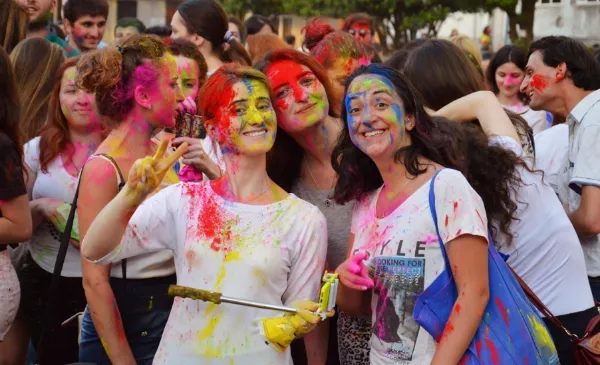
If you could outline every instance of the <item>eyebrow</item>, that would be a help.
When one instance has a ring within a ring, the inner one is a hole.
[[[391,97],[392,97],[392,95],[389,91],[384,89],[379,89],[381,90],[377,90],[371,95],[386,94]]]
[[[297,76],[296,77],[297,80],[303,78],[301,77],[305,77],[307,75],[313,74],[313,72],[309,70],[308,70],[301,73]],[[282,84],[275,85],[271,88],[274,90],[276,90],[280,88],[289,84],[288,80],[284,82],[280,83]]]

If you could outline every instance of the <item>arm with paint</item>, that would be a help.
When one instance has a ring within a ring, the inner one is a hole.
[[[488,256],[487,225],[483,203],[481,199],[468,184],[465,178],[457,171],[448,171],[440,174],[436,183],[436,206],[439,232],[446,249],[451,267],[444,269],[452,271],[453,278],[457,286],[459,295],[454,304],[452,312],[442,335],[438,340],[439,344],[431,364],[438,365],[458,364],[472,340],[481,320],[489,299]]]
[[[369,255],[366,251],[357,252],[355,255],[351,255],[355,236],[351,233],[348,247],[347,258],[336,270],[339,275],[340,282],[341,284],[338,289],[337,302],[338,307],[346,314],[356,316],[369,314],[370,302],[370,295],[367,289],[372,288],[374,284],[363,261],[367,259]]]
[[[94,262],[105,264],[119,261],[125,258],[135,256],[142,253],[164,249],[170,247],[162,247],[162,238],[167,231],[161,219],[150,219],[151,216],[164,215],[170,212],[165,212],[163,195],[167,190],[163,190],[153,197],[153,203],[158,202],[163,204],[153,204],[143,211],[136,224],[126,233],[129,221],[139,205],[153,192],[157,189],[168,171],[181,155],[185,153],[187,146],[186,142],[168,157],[163,157],[169,141],[164,139],[153,157],[146,157],[135,162],[128,175],[127,184],[100,212],[89,227],[87,236],[82,243],[82,255],[87,259]],[[139,233],[138,230],[145,230],[144,234]],[[153,239],[144,241],[144,237]],[[129,243],[123,246],[123,242]]]
[[[126,337],[114,295],[109,281],[110,271],[110,266],[104,266],[96,265],[88,261],[82,256],[82,273],[83,285],[89,310],[95,327],[104,348],[112,364],[119,365],[134,365],[136,362]],[[85,239],[88,229],[99,212],[118,192],[117,185],[117,178],[111,164],[100,159],[93,159],[87,163],[81,177],[81,187],[90,187],[81,189],[79,195],[78,210],[81,238]]]
[[[485,134],[489,136],[508,136],[521,144],[518,133],[504,109],[494,94],[489,91],[479,91],[456,100],[434,113],[433,115],[444,117],[451,120],[462,122],[478,120]]]

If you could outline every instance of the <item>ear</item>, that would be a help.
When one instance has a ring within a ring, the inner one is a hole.
[[[407,115],[405,119],[405,129],[408,131],[412,131],[415,127],[415,120],[414,115],[410,114],[411,115]]]
[[[72,27],[68,19],[63,19],[63,23],[65,31],[69,36],[72,31]]]
[[[52,0],[51,4],[51,8],[54,13],[56,11],[57,1],[58,0]]]
[[[144,87],[140,85],[137,85],[134,90],[134,98],[137,104],[141,106],[145,109],[151,109],[151,101]]]
[[[190,40],[191,42],[195,44],[197,48],[199,48],[203,45],[206,40],[204,38],[197,34],[194,34]]]
[[[566,63],[563,62],[559,64],[556,69],[556,81],[560,81],[566,78],[567,76],[567,68]]]

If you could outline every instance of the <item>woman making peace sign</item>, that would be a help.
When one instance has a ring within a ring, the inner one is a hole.
[[[266,172],[266,154],[273,146],[277,125],[266,77],[258,71],[237,65],[225,64],[211,77],[201,91],[200,107],[208,134],[219,146],[226,164],[226,175],[212,182],[180,183],[166,188],[144,201],[160,182],[169,167],[184,150],[180,148],[170,157],[161,159],[164,144],[155,156],[138,160],[130,171],[127,185],[100,213],[90,228],[82,246],[82,253],[87,258],[103,264],[148,252],[169,248],[174,252],[178,284],[222,292],[227,295],[274,305],[292,305],[302,309],[299,315],[289,316],[289,336],[307,334],[320,319],[307,311],[317,310],[313,302],[298,303],[303,299],[317,300],[326,255],[327,235],[325,218],[318,208],[284,191],[270,180]],[[286,345],[262,334],[265,327],[265,318],[278,316],[276,312],[227,304],[217,305],[177,297],[155,358],[155,364],[250,364],[272,365],[293,364]]]

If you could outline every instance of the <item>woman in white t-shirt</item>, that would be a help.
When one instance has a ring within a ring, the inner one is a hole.
[[[175,256],[178,284],[220,292],[226,295],[276,305],[298,305],[301,309],[316,310],[315,303],[297,303],[303,299],[318,300],[320,279],[326,261],[327,231],[325,218],[318,208],[288,193],[272,182],[266,172],[266,154],[273,145],[277,126],[267,78],[257,70],[233,64],[226,64],[216,71],[201,91],[201,110],[208,133],[220,145],[226,165],[226,174],[217,180],[199,183],[182,183],[166,188],[143,202],[159,181],[173,160],[147,157],[133,165],[126,187],[100,213],[89,229],[82,248],[84,257],[103,263],[115,262],[124,258],[163,249],[173,250]],[[280,317],[278,312],[228,304],[217,305],[178,297],[175,302],[153,364],[204,364],[211,365],[248,364],[275,365],[292,364],[289,351],[280,351],[290,343],[276,342],[260,324],[266,318],[275,317],[293,331],[288,333],[289,342],[297,335],[305,334],[319,322],[317,317],[303,310],[300,315]],[[307,328],[291,328],[298,321]]]
[[[402,75],[389,68],[373,64],[356,71],[349,80],[342,116],[347,121],[345,130],[334,152],[335,168],[339,175],[334,197],[341,203],[357,198],[353,216],[351,242],[356,253],[338,268],[342,283],[338,302],[340,309],[353,313],[360,312],[370,301],[373,327],[371,338],[371,365],[398,364],[423,365],[456,364],[461,360],[479,325],[489,298],[488,261],[488,226],[484,203],[461,172],[446,167],[464,168],[460,148],[463,143],[474,142],[485,156],[496,153],[497,161],[509,160],[510,156],[499,149],[489,151],[483,133],[471,135],[474,131],[447,120],[432,120],[425,112],[414,89]],[[429,190],[432,177],[440,170],[435,185],[435,193],[440,235],[446,248],[455,282],[460,293],[441,339],[435,339],[413,319],[414,298],[428,287],[446,269],[429,206]],[[511,198],[505,190],[506,181],[484,187],[501,201]],[[377,285],[370,279],[362,260],[371,259]],[[504,113],[500,106],[488,111]]]
[[[497,51],[487,67],[487,80],[493,91],[496,95],[500,103],[507,109],[519,115],[526,120],[535,135],[545,130],[549,127],[548,114],[544,111],[534,111],[528,105],[528,97],[520,92],[520,86],[524,77],[525,68],[527,61],[525,51],[520,47],[513,45],[506,45]]]
[[[94,96],[78,88],[75,83],[77,58],[65,62],[57,72],[54,88],[49,104],[50,118],[40,132],[40,136],[33,139],[24,146],[25,175],[34,225],[34,231],[27,247],[29,251],[19,272],[19,276],[23,292],[20,311],[26,324],[33,343],[37,344],[40,337],[45,313],[45,305],[49,300],[48,293],[59,250],[61,234],[64,230],[76,189],[80,172],[88,158],[102,142],[104,134],[100,120],[95,113]],[[53,335],[44,337],[40,361],[54,361],[60,363],[78,362],[78,330],[76,326],[61,326],[62,322],[85,308],[86,300],[82,285],[82,275],[77,226],[75,224],[62,269],[59,291],[51,294],[55,299],[55,310],[46,330]]]
[[[505,238],[496,241],[501,252],[509,256],[507,262],[570,332],[582,337],[590,320],[598,314],[587,278],[583,253],[579,239],[565,211],[550,185],[544,182],[544,174],[532,170],[533,164],[530,159],[525,159],[526,165],[517,166],[522,182],[513,192],[513,199],[518,205],[514,220],[511,225],[512,241]],[[456,100],[434,114],[458,121],[467,121],[475,119],[485,110],[498,103],[492,92],[478,92]],[[490,144],[499,145],[519,155],[524,155],[514,128],[507,116],[502,113],[494,118],[478,118],[482,128],[490,138]],[[575,364],[574,346],[563,330],[546,321],[557,348],[561,364]]]

